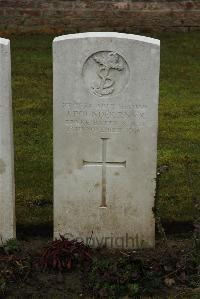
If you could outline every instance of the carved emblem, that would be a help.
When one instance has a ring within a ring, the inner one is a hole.
[[[101,54],[103,55],[98,57],[96,54],[93,59],[95,60],[99,67],[98,73],[99,79],[100,77],[99,83],[97,83],[93,86],[92,87],[92,91],[97,95],[101,96],[111,94],[113,94],[115,81],[110,74],[110,70],[122,71],[124,67],[124,64],[117,53],[113,52],[109,52],[105,54]]]
[[[118,53],[110,51],[102,51],[96,53],[89,57],[84,65],[83,70],[84,78],[87,85],[91,93],[97,96],[102,97],[111,96],[117,94],[124,88],[128,81],[129,77],[129,69],[127,64],[125,60]]]

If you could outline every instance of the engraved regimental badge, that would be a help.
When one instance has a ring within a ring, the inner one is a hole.
[[[129,79],[129,68],[127,63],[123,57],[116,52],[108,51],[101,51],[96,53],[95,53],[88,58],[85,63],[83,67],[83,74],[84,80],[90,92],[95,95],[99,97],[107,97],[114,96],[118,94],[125,88],[128,83]]]

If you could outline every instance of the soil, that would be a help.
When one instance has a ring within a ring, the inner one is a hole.
[[[85,293],[83,278],[83,273],[79,269],[77,270],[61,274],[62,273],[48,272],[43,272],[34,266],[25,281],[10,283],[10,284],[5,293],[1,298],[37,298],[37,299],[42,298],[84,298],[91,299],[95,297]],[[41,251],[52,239],[38,238],[23,241],[23,254],[28,254],[35,258],[41,254]],[[155,257],[163,256],[166,252],[166,246],[160,241],[158,241],[155,249],[151,249],[135,252],[135,255],[144,259],[151,259]],[[185,246],[191,241],[187,240],[171,240],[167,242],[168,251],[179,251],[185,248]],[[107,258],[112,255],[117,256],[130,254],[130,252],[125,252],[103,249],[95,250],[96,257],[104,255]],[[165,289],[167,290],[163,290],[163,294],[170,293],[176,294],[177,290]],[[158,298],[161,298],[161,292]]]
[[[9,287],[7,289],[5,294],[1,298],[38,298],[78,298],[82,296],[82,292],[81,273],[77,271],[61,274],[53,272],[44,272],[40,269],[34,266],[28,276],[24,282],[22,281],[10,283]],[[45,238],[32,238],[23,242],[23,255],[29,255],[33,257],[33,264],[37,261],[37,257],[40,256],[42,249],[52,240]]]
[[[48,243],[52,241],[51,229],[41,230],[35,229],[29,231],[29,236],[27,237],[27,230],[20,230],[22,233],[18,236],[21,240],[23,251],[23,256],[27,256],[31,257],[32,265],[33,265],[26,278],[18,281],[12,282],[8,286],[4,295],[0,295],[0,298],[38,298],[67,298],[71,299],[76,298],[85,298],[89,299],[100,298],[95,296],[95,294],[89,294],[85,289],[84,271],[87,276],[87,269],[83,270],[78,268],[74,270],[63,273],[54,272],[53,270],[44,272],[37,266],[36,266],[39,255],[40,257],[43,249]],[[155,249],[148,249],[140,251],[134,251],[135,256],[142,259],[147,260],[155,259],[158,260],[163,258],[163,256],[170,256],[172,252],[176,255],[180,252],[185,250],[185,248],[192,242],[188,239],[181,239],[181,233],[178,239],[174,240],[174,239],[169,240],[165,244],[161,241],[157,241]],[[132,254],[134,252],[110,250],[103,248],[102,249],[94,250],[93,254],[97,259],[101,257],[110,258]],[[171,294],[175,295],[180,292],[179,286],[171,288],[167,288],[160,290],[156,297],[152,298],[166,298],[166,294]],[[188,233],[191,233],[192,226],[185,224],[186,232],[188,227]],[[174,298],[173,296],[169,298]]]

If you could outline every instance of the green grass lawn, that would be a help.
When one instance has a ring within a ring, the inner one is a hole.
[[[167,165],[169,170],[161,176],[159,206],[161,213],[162,219],[169,221],[185,221],[192,220],[195,214],[195,210],[192,205],[192,196],[200,196],[200,187],[198,173],[200,154],[200,101],[199,76],[200,56],[198,50],[200,46],[200,35],[196,33],[163,34],[157,37],[161,39],[161,66],[159,120],[158,155],[158,166]],[[11,36],[12,54],[12,74],[14,121],[15,151],[16,199],[17,224],[26,226],[30,224],[35,225],[52,224],[53,210],[52,200],[53,196],[52,153],[52,64],[51,45],[53,36],[43,35],[25,35],[23,36]],[[186,166],[189,162],[189,174]]]

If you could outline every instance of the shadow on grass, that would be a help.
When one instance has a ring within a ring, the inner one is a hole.
[[[46,224],[28,225],[30,226],[19,224],[17,226],[17,238],[22,240],[32,238],[30,237],[49,238],[53,238],[53,224],[49,223],[50,224]],[[193,223],[191,222],[186,222],[180,221],[182,222],[173,221],[175,222],[163,222],[162,224],[167,236],[179,235],[180,237],[187,238],[190,236],[194,229]],[[159,235],[157,231],[156,232],[156,236],[159,240]]]

